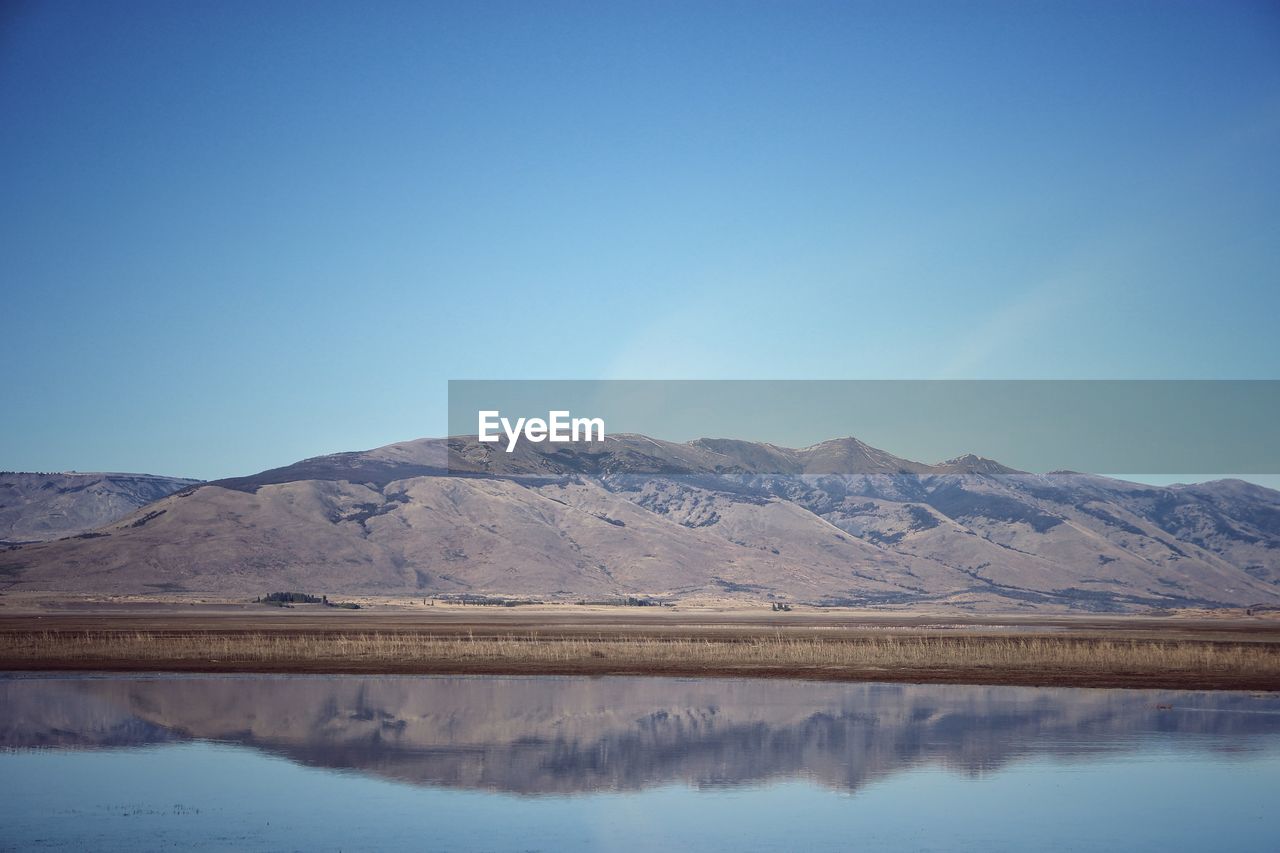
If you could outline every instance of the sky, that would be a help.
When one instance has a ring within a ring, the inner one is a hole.
[[[0,5],[0,469],[140,471],[206,478],[244,474],[314,455],[443,433],[448,379],[661,378],[1280,378],[1280,4],[1236,2],[536,2],[46,2]]]

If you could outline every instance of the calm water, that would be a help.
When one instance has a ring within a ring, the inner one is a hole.
[[[0,676],[0,846],[6,849],[533,850],[997,850],[1002,849],[1275,850],[1280,836],[1280,696],[1251,694],[630,678],[139,676]]]

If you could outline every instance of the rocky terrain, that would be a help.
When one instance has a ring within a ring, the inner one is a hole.
[[[1280,604],[1280,493],[1232,479],[1191,486],[1156,487],[1075,473],[1027,474],[972,455],[933,465],[898,458],[849,437],[798,450],[726,439],[675,443],[619,434],[602,443],[551,446],[523,443],[511,454],[471,439],[417,440],[368,451],[319,457],[258,474],[185,488],[87,534],[0,551],[0,571],[16,589],[79,592],[187,592],[250,597],[276,588],[331,594],[431,595],[472,593],[567,601],[623,595],[671,598],[706,596],[827,605],[947,605],[973,609],[1115,611]]]

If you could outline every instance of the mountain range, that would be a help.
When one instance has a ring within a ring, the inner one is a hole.
[[[274,590],[404,596],[480,594],[567,601],[621,596],[708,597],[830,605],[943,605],[969,609],[1127,611],[1189,607],[1280,606],[1280,492],[1237,480],[1159,487],[1070,472],[1031,475],[973,455],[930,465],[902,459],[848,437],[800,449],[721,438],[674,443],[637,435],[613,435],[603,442],[556,445],[521,443],[513,454],[467,437],[410,441],[368,451],[321,456],[247,477],[186,485],[95,530],[0,551],[0,571],[14,589],[109,593],[168,591],[247,597]]]

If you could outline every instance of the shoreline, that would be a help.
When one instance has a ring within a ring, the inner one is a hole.
[[[515,666],[502,664],[457,666],[443,665],[364,665],[349,661],[329,664],[245,664],[193,660],[160,663],[140,662],[92,662],[71,660],[11,661],[0,659],[0,675],[17,673],[189,675],[401,676],[656,677],[691,679],[761,679],[851,683],[889,683],[1013,687],[1256,692],[1280,692],[1280,678],[1227,673],[1221,675],[1116,673],[1029,673],[951,669],[903,671],[877,670],[832,670],[767,667],[712,668],[674,667],[562,665]]]

